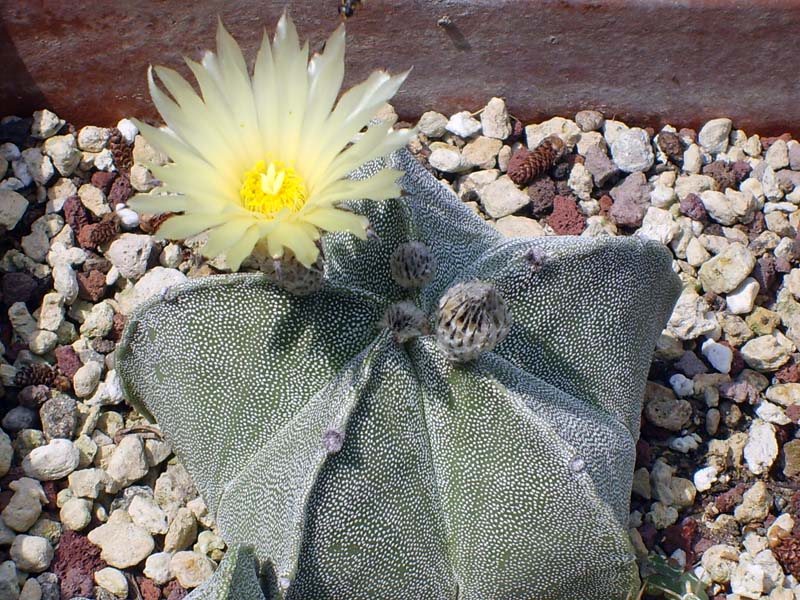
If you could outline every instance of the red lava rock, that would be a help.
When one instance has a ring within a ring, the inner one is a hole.
[[[736,161],[730,165],[737,183],[744,181],[748,177],[752,170],[751,166],[748,162],[744,161]]]
[[[28,302],[34,294],[38,287],[38,283],[35,277],[23,272],[9,272],[2,275],[2,294],[4,303],[9,306],[17,302]]]
[[[650,203],[650,186],[643,173],[631,173],[620,184],[611,189],[610,194],[615,201],[609,213],[609,217],[616,225],[626,227],[637,227],[641,226],[643,218]]]
[[[133,195],[134,191],[126,174],[121,173],[114,182],[108,195],[108,200],[111,205],[114,206],[119,203],[124,203]]]
[[[81,228],[77,238],[79,245],[83,248],[94,249],[98,246],[112,240],[117,234],[119,230],[116,215],[110,213],[107,218],[104,217],[100,222],[86,225]]]
[[[79,289],[79,298],[93,302],[98,302],[105,296],[106,290],[105,275],[98,270],[93,270],[86,273],[78,272],[77,277]]]
[[[670,553],[679,548],[683,550],[687,556],[687,562],[694,562],[693,553],[693,540],[698,528],[697,522],[690,517],[686,517],[681,521],[666,528],[663,533],[664,538],[663,545],[665,550]]]
[[[781,539],[772,550],[773,554],[784,569],[795,577],[800,579],[800,537],[796,535],[791,535]]]
[[[161,589],[153,583],[153,581],[143,576],[136,575],[135,579],[141,594],[142,600],[161,600]]]
[[[585,228],[586,220],[584,215],[580,211],[574,199],[566,196],[559,196],[554,197],[553,206],[553,212],[547,219],[547,224],[559,235],[579,235]]]
[[[57,365],[60,371],[69,378],[72,378],[77,370],[83,365],[76,351],[70,346],[58,346],[54,351],[57,361]]]
[[[770,146],[774,143],[779,140],[788,141],[792,140],[792,135],[789,133],[784,133],[778,136],[766,137],[761,137],[761,144],[764,151],[768,150]]]
[[[759,284],[762,291],[766,294],[771,294],[775,289],[778,284],[777,271],[774,257],[770,254],[765,254],[758,259],[752,273],[753,276]]]
[[[162,593],[167,600],[182,600],[188,595],[188,591],[179,584],[176,580],[172,580],[162,589]]]
[[[531,200],[531,213],[534,218],[540,218],[552,213],[553,201],[556,195],[556,185],[552,178],[548,177],[540,177],[532,183],[527,189],[527,193]]]
[[[659,147],[669,159],[672,162],[679,165],[683,163],[683,148],[679,136],[673,132],[663,131],[658,134],[657,143]]]
[[[800,405],[794,404],[788,407],[785,412],[788,418],[796,424],[800,424]]]
[[[63,209],[65,220],[70,226],[76,234],[80,231],[82,227],[86,225],[90,222],[89,213],[76,194],[68,198],[63,205]]]
[[[689,193],[684,198],[680,200],[680,213],[694,220],[701,222],[708,222],[708,214],[699,196],[693,193]]]
[[[102,191],[107,196],[112,185],[117,177],[117,173],[113,172],[97,171],[92,174],[90,181],[92,185]]]
[[[101,549],[90,542],[87,537],[67,529],[62,535],[51,564],[51,570],[59,577],[61,590],[62,598],[72,598],[76,596],[92,597],[94,590],[94,583],[93,576],[95,572],[108,566],[100,557]]]
[[[120,313],[115,313],[113,317],[113,323],[111,331],[109,335],[110,339],[115,341],[119,341],[122,335],[123,330],[127,319],[126,316]]]
[[[746,232],[750,241],[755,240],[766,228],[765,218],[763,212],[757,210],[751,222],[745,225]]]
[[[714,499],[714,503],[717,509],[721,513],[732,513],[734,509],[742,500],[743,494],[746,490],[745,484],[739,483],[733,488],[719,495]]]
[[[81,270],[85,273],[95,270],[99,271],[104,274],[108,273],[112,266],[112,263],[104,257],[90,250],[85,250],[86,257]]]
[[[712,177],[718,185],[721,192],[728,188],[733,187],[738,183],[736,177],[734,170],[731,164],[720,160],[716,160],[702,167],[702,174]]]
[[[686,350],[678,361],[674,363],[674,367],[690,378],[700,374],[708,373],[708,368],[704,362],[691,350]]]

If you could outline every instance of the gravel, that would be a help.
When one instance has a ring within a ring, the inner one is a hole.
[[[492,98],[482,110],[445,115],[431,110],[423,115],[411,151],[469,206],[506,236],[583,235],[634,235],[668,244],[685,288],[655,351],[646,391],[631,505],[631,536],[638,553],[659,552],[678,560],[705,582],[709,599],[800,599],[798,563],[790,550],[800,546],[800,492],[800,351],[800,144],[786,136],[771,139],[736,129],[730,118],[713,119],[697,132],[668,126],[656,132],[609,119],[593,109],[532,124],[517,123],[501,98]],[[145,163],[165,164],[166,158],[148,145],[128,118],[111,128],[88,126],[76,131],[50,111],[41,110],[29,120],[30,136],[24,147],[0,138],[0,226],[10,233],[0,243],[0,357],[4,402],[0,440],[0,544],[9,560],[0,564],[0,597],[44,598],[67,597],[178,597],[213,573],[226,548],[189,478],[156,428],[142,429],[144,418],[124,402],[111,354],[127,315],[138,304],[172,285],[218,271],[188,245],[155,241],[151,222],[126,208],[133,190],[150,190],[155,182]],[[560,135],[568,151],[552,169],[526,186],[516,186],[506,174],[508,158],[521,147],[534,148],[548,135]],[[59,366],[49,379],[33,381],[31,364]]]

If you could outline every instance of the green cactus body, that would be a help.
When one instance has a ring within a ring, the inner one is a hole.
[[[429,599],[434,600],[622,600],[637,588],[638,576],[626,525],[643,387],[652,349],[680,290],[666,249],[631,238],[504,238],[462,204],[403,150],[385,159],[391,167],[404,170],[404,197],[381,203],[354,201],[349,207],[368,217],[378,237],[365,241],[340,233],[324,237],[327,282],[317,294],[294,297],[255,273],[194,280],[140,306],[130,320],[116,358],[129,401],[157,419],[208,504],[230,549],[213,577],[190,595],[190,599],[285,600]],[[466,364],[449,363],[430,334],[403,343],[379,325],[388,305],[410,299],[433,320],[440,297],[455,283],[476,279],[494,284],[514,319],[507,337],[493,350]],[[401,243],[422,241],[435,257],[436,275],[422,290],[404,289],[391,278],[390,256]],[[380,165],[372,163],[354,175],[365,178]]]

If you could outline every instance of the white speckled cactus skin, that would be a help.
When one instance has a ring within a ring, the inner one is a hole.
[[[401,182],[408,195],[385,203],[352,202],[352,209],[369,217],[378,237],[364,242],[343,233],[325,237],[327,280],[321,292],[307,297],[292,296],[252,273],[195,280],[141,306],[130,320],[117,356],[117,366],[130,402],[157,419],[217,520],[229,551],[214,576],[189,596],[192,600],[284,598],[288,600],[623,600],[637,588],[638,577],[626,524],[643,388],[653,347],[677,297],[680,287],[664,247],[630,238],[503,238],[446,190],[404,150],[386,160],[407,173]],[[474,278],[493,283],[507,303],[514,320],[506,340],[474,362],[452,366],[438,350],[433,335],[400,344],[377,325],[389,303],[411,299],[433,319],[439,297],[452,284]],[[390,276],[389,257],[400,242],[422,240],[437,258],[437,276],[421,291],[402,289]],[[344,434],[341,450],[329,453],[322,440],[332,431]],[[534,247],[547,257],[541,270],[525,258]],[[362,177],[374,171],[374,163],[357,173]]]

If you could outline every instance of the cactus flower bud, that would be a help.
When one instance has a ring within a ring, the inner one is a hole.
[[[492,283],[475,280],[457,284],[447,290],[440,300],[438,309],[436,334],[438,346],[452,362],[466,362],[474,359],[484,352],[492,350],[507,335],[511,322],[511,316],[505,302]]]
[[[428,334],[430,330],[425,313],[411,302],[406,301],[395,303],[388,306],[381,322],[381,326],[390,329],[393,333],[396,340],[400,343],[404,343],[409,340],[419,336]]]
[[[415,241],[402,244],[395,249],[390,258],[390,266],[392,277],[399,285],[405,288],[421,288],[431,280],[435,273],[437,265],[434,257],[423,243]]]

